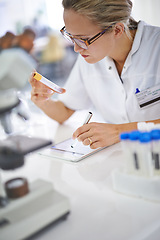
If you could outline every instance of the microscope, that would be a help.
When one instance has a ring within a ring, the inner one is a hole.
[[[52,183],[39,179],[29,184],[26,178],[20,177],[11,179],[3,184],[1,177],[0,178],[0,240],[20,240],[28,238],[48,225],[62,218],[66,218],[70,210],[69,202],[67,198],[53,189]],[[52,141],[45,139],[12,134],[12,124],[11,117],[13,110],[19,116],[25,120],[27,120],[28,116],[21,105],[21,102],[18,96],[17,91],[23,88],[26,84],[32,71],[36,68],[36,63],[28,53],[21,49],[7,49],[0,52],[0,64],[1,68],[0,73],[0,120],[1,126],[6,134],[4,139],[0,139],[0,171],[6,171],[13,170],[22,167],[25,163],[25,156],[40,149],[51,145]]]

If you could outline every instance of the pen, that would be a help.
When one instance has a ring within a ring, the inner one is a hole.
[[[88,124],[93,114],[91,113],[93,112],[89,112],[87,117],[84,122],[83,125]],[[74,141],[74,142],[71,146],[71,148],[74,148],[78,142],[77,137]]]
[[[36,72],[33,74],[33,76],[36,80],[41,82],[47,86],[55,91],[55,92],[60,93],[60,94],[65,92],[66,90],[63,88],[57,85],[46,78],[40,74]]]

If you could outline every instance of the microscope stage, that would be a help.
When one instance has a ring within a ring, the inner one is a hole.
[[[23,197],[19,198],[15,200],[11,200],[7,206],[0,209],[0,240],[20,240],[28,237],[32,235],[48,225],[53,222],[65,216],[70,212],[70,208],[68,199],[64,196],[54,190],[52,183],[47,182],[43,180],[37,180],[29,185],[30,191],[28,194]]]

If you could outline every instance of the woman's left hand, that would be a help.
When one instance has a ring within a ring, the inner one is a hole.
[[[118,125],[116,124],[112,124],[102,123],[90,122],[92,123],[85,124],[77,129],[73,134],[73,139],[77,138],[78,141],[83,141],[81,142],[85,145],[90,145],[91,148],[94,149],[101,147],[106,147],[118,142],[119,142],[119,136]]]

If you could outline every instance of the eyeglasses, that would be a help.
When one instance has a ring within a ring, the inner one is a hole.
[[[67,32],[65,26],[60,30],[60,31],[64,37],[68,40],[73,43],[76,43],[79,47],[84,49],[88,49],[89,44],[90,45],[103,35],[107,30],[108,29],[111,27],[112,27],[113,24],[111,25],[91,38],[89,39],[77,38],[73,37],[70,33]]]

